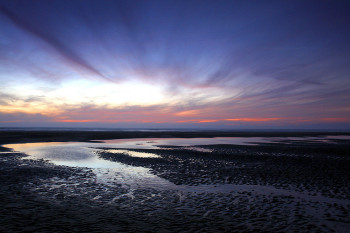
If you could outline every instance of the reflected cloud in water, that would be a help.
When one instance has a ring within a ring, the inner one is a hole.
[[[153,153],[139,152],[127,150],[114,149],[110,149],[105,151],[109,153],[124,154],[132,157],[143,158],[162,158],[158,155]]]
[[[149,168],[133,166],[128,165],[118,162],[104,160],[98,156],[98,152],[103,150],[109,153],[122,154],[132,157],[143,158],[162,158],[158,154],[151,153],[132,151],[132,149],[166,149],[170,150],[176,148],[205,152],[211,152],[211,150],[205,148],[201,148],[200,145],[230,144],[239,145],[255,145],[261,143],[280,143],[282,139],[287,143],[295,141],[312,141],[319,140],[319,142],[331,141],[337,139],[347,139],[350,137],[338,136],[330,136],[326,137],[294,137],[286,138],[273,137],[269,138],[265,137],[245,137],[189,138],[149,138],[127,139],[105,140],[101,142],[53,142],[39,143],[9,144],[4,146],[12,149],[17,152],[21,152],[27,154],[23,159],[46,160],[57,165],[76,167],[83,167],[91,169],[96,175],[97,182],[104,183],[116,183],[133,187],[145,187],[170,189],[179,188],[174,184],[151,173]]]

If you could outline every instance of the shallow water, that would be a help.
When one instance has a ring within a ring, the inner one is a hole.
[[[317,171],[315,176],[311,173],[304,173],[310,166],[303,167],[303,160],[296,164],[289,164],[288,159],[283,167],[278,161],[272,166],[264,167],[273,160],[263,164],[258,160],[249,160],[240,164],[240,159],[222,160],[215,158],[206,160],[201,156],[191,156],[191,151],[201,151],[210,157],[210,149],[199,145],[227,144],[252,145],[259,143],[307,143],[316,148],[319,143],[337,143],[336,139],[348,140],[350,137],[332,137],[256,138],[200,138],[192,139],[154,138],[111,140],[93,143],[79,142],[62,142],[15,144],[5,146],[28,155],[19,161],[15,158],[16,162],[7,172],[14,168],[18,170],[8,190],[12,190],[20,178],[31,168],[34,175],[28,182],[20,185],[33,196],[39,195],[41,200],[45,200],[45,205],[41,207],[37,201],[24,202],[26,199],[16,195],[9,203],[7,198],[2,206],[6,211],[2,217],[14,216],[7,213],[16,213],[21,217],[15,220],[16,224],[29,215],[44,222],[40,229],[49,229],[50,226],[64,225],[73,220],[80,226],[96,218],[100,227],[98,232],[112,231],[107,224],[112,223],[118,226],[141,226],[129,232],[165,230],[169,227],[169,232],[193,231],[208,230],[214,232],[220,229],[235,231],[239,225],[242,232],[252,231],[281,232],[310,232],[310,228],[317,232],[346,232],[349,227],[349,207],[348,188],[332,174],[345,174],[338,170],[330,171],[331,177],[324,179]],[[134,166],[102,159],[104,152],[113,159],[120,156],[117,160],[140,165]],[[39,161],[29,161],[24,159],[47,160],[54,164],[80,168],[58,167],[49,165]],[[38,166],[50,168],[47,173],[36,173]],[[259,176],[273,174],[263,182],[258,182]],[[65,211],[61,214],[57,214],[57,207],[62,207]],[[1,158],[12,158],[5,151]],[[54,203],[54,207],[48,208],[46,201]],[[91,227],[87,225],[82,231],[91,231]],[[298,183],[289,182],[295,179],[302,178]],[[156,149],[168,150],[157,154]],[[67,209],[73,214],[66,218]],[[120,222],[116,221],[122,216],[127,216]],[[133,224],[134,219],[141,219],[137,224]],[[147,149],[152,149],[152,153],[144,153]],[[291,174],[290,178],[281,174]],[[33,224],[24,221],[23,225]],[[179,163],[172,163],[176,158]],[[245,179],[246,175],[253,178]],[[319,179],[321,182],[312,182]],[[182,152],[186,154],[183,159]],[[215,175],[219,168],[220,172]],[[96,226],[94,221],[92,227]]]
[[[206,138],[147,138],[127,139],[105,140],[101,142],[87,143],[89,142],[56,142],[36,143],[14,144],[3,145],[6,147],[11,148],[15,151],[24,153],[29,156],[23,158],[37,160],[43,159],[55,164],[73,167],[84,167],[92,169],[96,176],[98,182],[111,184],[116,183],[126,185],[130,187],[147,187],[163,189],[194,190],[198,191],[203,190],[208,190],[208,186],[199,187],[193,188],[176,186],[176,185],[151,173],[151,169],[127,165],[119,162],[114,162],[101,159],[97,153],[102,147],[107,152],[127,155],[132,157],[147,158],[162,158],[156,154],[133,151],[129,149],[159,149],[160,147],[169,149],[173,146],[182,146],[182,149],[195,150],[205,152],[210,152],[209,149],[198,147],[198,145],[232,144],[239,145],[254,145],[260,143],[271,143],[285,141],[323,141],[335,139],[349,139],[342,136],[330,136],[328,137],[295,137],[291,138],[269,137],[228,137]],[[228,188],[213,186],[209,188],[212,190],[222,192]]]
[[[264,142],[272,142],[271,138],[257,137],[252,137],[248,138],[244,137],[218,137],[216,138],[147,138],[125,139],[106,140],[98,142],[88,143],[90,142],[55,142],[33,143],[13,144],[3,145],[6,147],[11,148],[15,151],[24,153],[30,156],[23,158],[36,160],[40,159],[47,160],[57,165],[61,165],[74,167],[78,167],[116,169],[122,170],[122,169],[127,167],[128,172],[134,166],[129,166],[121,163],[104,160],[98,157],[97,152],[98,148],[104,148],[108,149],[107,152],[116,153],[120,153],[134,157],[160,158],[158,155],[149,153],[137,152],[128,149],[159,149],[159,146],[184,146],[184,149],[201,151],[206,152],[210,152],[210,150],[198,147],[196,145],[234,144],[237,145],[251,145]],[[140,170],[140,168],[135,168],[135,170]],[[146,169],[145,174],[149,170],[145,168]]]
[[[106,160],[100,159],[96,153],[98,149],[92,148],[90,147],[96,145],[96,143],[64,142],[50,142],[46,143],[38,143],[16,144],[7,145],[5,146],[11,148],[16,151],[26,153],[24,154],[30,155],[22,159],[30,159],[37,160],[41,159],[46,160],[57,165],[60,165],[74,167],[84,167],[92,169],[96,176],[97,182],[109,184],[116,183],[126,185],[130,187],[139,186],[168,186],[173,184],[166,180],[152,174],[148,168],[132,166],[117,162],[113,162]],[[130,153],[130,151],[124,150],[125,152]],[[101,143],[104,147],[106,145]]]
[[[106,149],[108,150],[104,150],[109,153],[122,154],[127,155],[132,157],[143,158],[162,158],[158,155],[153,153],[139,152],[127,150],[117,149]]]
[[[207,145],[225,144],[246,145],[253,145],[259,143],[270,142],[272,138],[262,137],[216,137],[214,138],[147,138],[125,139],[105,140],[101,141],[109,145],[113,144],[114,147],[119,148],[142,149],[157,149],[157,146],[184,146]]]

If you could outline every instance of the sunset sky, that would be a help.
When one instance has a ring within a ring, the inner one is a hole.
[[[0,127],[46,126],[57,127],[173,128],[282,129],[350,129],[350,1],[327,0],[307,1],[187,1],[183,0],[139,1],[94,1],[0,0]]]

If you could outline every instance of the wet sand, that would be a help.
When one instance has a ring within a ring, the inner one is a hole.
[[[276,143],[261,143],[257,145],[230,145],[178,146],[160,145],[158,149],[129,149],[121,151],[116,148],[95,147],[97,155],[105,160],[148,169],[154,175],[172,184],[164,187],[153,187],[140,184],[126,185],[120,179],[115,182],[98,177],[93,168],[58,166],[43,160],[32,160],[24,159],[27,155],[13,152],[5,147],[0,147],[0,199],[2,207],[0,213],[0,232],[176,232],[343,232],[347,232],[350,227],[350,140],[333,139],[327,143],[315,140],[290,141],[286,138]],[[19,132],[1,132],[1,144],[24,142],[103,140],[118,138],[133,138],[132,132],[58,132]],[[141,138],[170,137],[185,137],[239,136],[230,132],[136,132],[135,137]],[[316,136],[321,133],[276,133],[266,134],[249,132],[239,134],[252,137],[257,136]],[[131,156],[127,152],[138,152],[144,156]],[[158,156],[147,157],[144,153],[150,153]],[[337,135],[326,133],[322,135]]]
[[[41,142],[87,141],[96,140],[118,139],[139,138],[196,138],[200,137],[204,138],[217,137],[299,137],[314,136],[337,135],[345,135],[349,136],[350,132],[302,132],[294,131],[296,132],[264,131],[248,132],[242,131],[165,131],[100,131],[78,130],[63,130],[59,131],[51,130],[25,130],[27,131],[19,130],[0,130],[0,144],[14,143]]]

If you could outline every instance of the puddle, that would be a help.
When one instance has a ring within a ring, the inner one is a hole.
[[[209,153],[214,151],[212,149],[208,149],[199,147],[195,147],[191,146],[189,147],[184,147],[183,149],[196,151],[201,152],[205,152]]]
[[[211,152],[211,150],[195,146],[198,145],[232,144],[239,145],[252,145],[265,142],[277,142],[280,140],[319,140],[346,139],[349,137],[339,136],[331,136],[327,137],[304,137],[294,138],[250,137],[233,137],[201,138],[146,138],[128,139],[106,140],[99,142],[90,143],[86,142],[55,142],[39,143],[9,144],[4,146],[12,149],[16,152],[21,152],[27,154],[23,159],[46,160],[57,165],[61,165],[73,167],[83,167],[91,169],[96,175],[98,182],[111,184],[116,183],[133,187],[146,187],[172,189],[191,189],[187,187],[178,186],[164,179],[152,174],[150,169],[143,167],[130,166],[119,162],[114,162],[101,159],[97,153],[99,147],[111,153],[121,153],[132,157],[145,158],[161,158],[157,154],[133,151],[127,149],[160,149],[161,146],[171,150],[171,146],[181,146],[183,149],[206,152]],[[216,187],[211,187],[210,190],[216,190],[223,193],[222,188]],[[202,187],[208,191],[208,187]],[[13,153],[11,152],[1,152],[4,153]]]
[[[12,148],[16,151],[24,153],[28,155],[28,156],[21,159],[27,159],[38,160],[43,159],[55,164],[60,165],[74,167],[82,167],[91,168],[95,175],[98,183],[110,184],[117,183],[136,188],[140,186],[144,187],[155,186],[172,186],[172,183],[164,179],[152,174],[148,168],[132,166],[117,162],[113,162],[105,160],[99,158],[96,152],[99,149],[89,148],[97,143],[82,143],[70,142],[66,143],[62,142],[57,143],[50,142],[48,143],[36,143],[18,144],[4,145],[7,147]],[[124,150],[129,153],[132,152]]]
[[[101,141],[108,145],[112,145],[116,148],[137,149],[158,149],[158,146],[178,146],[189,147],[199,145],[209,145],[224,144],[247,145],[253,145],[258,143],[269,142],[271,141],[271,138],[263,137],[216,137],[214,138],[147,138],[125,139],[105,140]]]
[[[187,149],[201,151],[200,147],[194,147],[200,145],[215,145],[220,144],[243,145],[257,145],[260,143],[279,143],[284,142],[303,141],[307,142],[310,141],[314,141],[327,143],[331,143],[333,139],[346,140],[350,140],[350,136],[346,136],[340,135],[342,136],[308,137],[225,137],[203,138],[145,138],[125,139],[103,140],[105,147],[111,147],[121,149],[159,149],[160,145],[163,149],[168,147],[165,146],[177,146],[186,147],[180,149]],[[203,151],[206,152],[211,152],[209,151]]]
[[[153,153],[139,152],[127,150],[117,149],[107,149],[109,150],[104,150],[109,153],[124,154],[132,157],[143,158],[162,158],[158,155]]]

